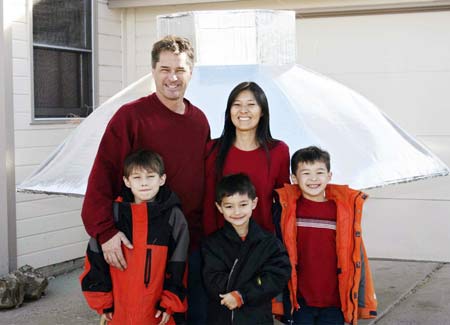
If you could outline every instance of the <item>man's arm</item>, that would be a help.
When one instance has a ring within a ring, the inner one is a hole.
[[[123,162],[125,158],[131,151],[131,141],[125,115],[119,110],[113,117],[109,123],[102,138],[89,178],[85,197],[82,210],[82,217],[86,230],[90,236],[98,240],[101,245],[104,252],[105,260],[111,265],[120,269],[126,268],[126,263],[121,248],[122,241],[127,247],[132,248],[129,242],[124,235],[119,233],[114,224],[112,212],[113,200],[119,195],[122,184],[122,174]]]

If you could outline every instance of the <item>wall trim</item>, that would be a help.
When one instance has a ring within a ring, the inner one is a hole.
[[[1,28],[0,43],[0,129],[0,239],[0,275],[5,274],[17,268],[16,220],[15,175],[14,144],[14,120],[13,97],[12,58],[12,27],[5,24],[4,19],[4,1],[0,0],[0,24]]]
[[[450,10],[450,0],[344,0],[317,0],[313,1],[303,0],[287,0],[281,1],[257,0],[234,1],[236,0],[109,0],[108,5],[109,9],[120,8],[145,7],[163,7],[181,5],[185,7],[190,5],[195,6],[202,5],[203,8],[209,6],[216,9],[218,4],[224,7],[228,6],[230,10],[236,8],[242,9],[247,8],[294,10],[302,17],[314,17],[327,16],[350,15],[378,14],[444,10]]]
[[[310,18],[327,17],[344,16],[367,15],[396,14],[401,13],[427,12],[434,11],[446,11],[450,10],[450,1],[441,1],[437,3],[430,4],[430,1],[420,1],[416,3],[401,3],[385,5],[375,5],[335,6],[329,7],[296,9],[296,18]]]
[[[175,5],[183,5],[209,3],[232,2],[237,0],[108,0],[108,6],[110,9],[117,8],[148,7]]]

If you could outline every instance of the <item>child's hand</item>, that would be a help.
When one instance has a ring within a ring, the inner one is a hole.
[[[105,313],[103,314],[105,319],[109,322],[111,322],[113,317],[113,313],[111,312],[107,313]]]
[[[166,324],[169,320],[171,315],[165,312],[160,311],[162,310],[158,310],[155,315],[155,318],[159,318],[162,314],[162,317],[160,323],[157,325],[162,325]]]
[[[222,298],[221,303],[221,305],[225,305],[229,310],[232,310],[238,307],[238,303],[234,296],[230,293],[225,293],[227,294],[219,294],[220,298]]]

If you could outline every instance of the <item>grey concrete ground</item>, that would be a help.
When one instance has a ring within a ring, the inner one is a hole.
[[[450,264],[423,262],[416,262],[373,260],[371,262],[379,304],[379,319],[368,321],[360,321],[359,324],[369,325],[450,325]],[[12,310],[0,311],[0,325],[24,325],[28,324],[39,325],[63,325],[98,324],[98,316],[87,308],[79,288],[78,276],[82,271],[79,269],[70,273],[59,276],[51,280],[46,295],[41,300],[30,303],[25,303],[22,307]]]

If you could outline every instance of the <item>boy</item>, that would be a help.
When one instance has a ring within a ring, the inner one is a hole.
[[[176,324],[174,319],[182,316],[172,313],[181,313],[186,311],[185,287],[184,282],[189,240],[189,235],[187,223],[180,209],[179,199],[165,184],[166,179],[163,160],[158,154],[148,150],[141,150],[129,155],[124,162],[123,180],[125,185],[123,198],[117,199],[113,206],[115,226],[132,242],[132,248],[123,247],[128,266],[124,271],[109,266],[104,259],[100,244],[92,237],[89,243],[85,261],[85,271],[80,277],[83,293],[89,305],[105,318],[109,324],[143,324]]]
[[[254,186],[246,174],[236,174],[223,177],[216,187],[216,206],[225,218],[225,225],[205,239],[201,249],[204,259],[203,276],[205,287],[210,297],[208,309],[208,324],[212,325],[221,324],[273,324],[271,305],[271,299],[282,291],[288,280],[291,272],[288,257],[280,241],[273,235],[263,230],[251,219],[253,209],[257,206],[257,199]]]
[[[312,146],[297,151],[291,159],[292,179],[293,183],[275,191],[278,195],[274,207],[274,220],[278,235],[282,238],[288,252],[292,268],[292,274],[288,287],[290,292],[288,302],[285,306],[285,315],[294,324],[344,324],[344,321],[351,324],[357,324],[357,318],[375,318],[377,303],[367,257],[361,236],[361,215],[363,203],[367,196],[363,193],[352,189],[344,185],[334,185],[328,184],[331,178],[329,153],[316,147]]]

